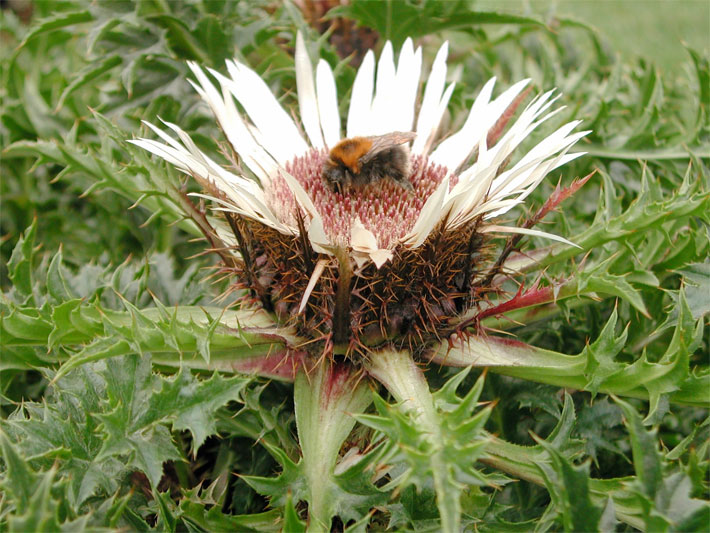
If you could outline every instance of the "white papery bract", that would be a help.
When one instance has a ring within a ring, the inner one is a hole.
[[[523,201],[548,173],[583,153],[567,153],[574,143],[589,132],[572,132],[579,122],[569,122],[539,142],[510,169],[503,168],[516,148],[541,124],[561,110],[550,110],[558,97],[551,90],[535,98],[493,146],[486,145],[490,133],[530,82],[524,79],[494,98],[495,78],[488,81],[479,92],[462,127],[438,143],[439,129],[455,84],[446,84],[448,44],[444,44],[436,55],[419,104],[418,98],[422,67],[422,51],[407,39],[395,63],[392,45],[386,42],[377,64],[372,50],[366,54],[353,84],[344,135],[339,114],[335,80],[330,65],[321,59],[314,70],[301,34],[297,34],[295,62],[301,124],[296,124],[260,77],[248,67],[235,60],[227,62],[228,77],[209,69],[217,83],[213,83],[198,65],[189,63],[197,81],[192,84],[211,108],[231,146],[253,176],[231,173],[206,156],[177,125],[165,123],[178,136],[179,142],[157,128],[149,125],[164,142],[141,138],[132,142],[159,156],[220,193],[211,195],[220,209],[237,213],[288,235],[297,234],[296,211],[303,216],[313,248],[329,255],[335,247],[348,247],[360,264],[369,259],[379,266],[391,258],[397,246],[417,247],[424,243],[432,230],[443,222],[452,229],[480,216],[487,220],[503,214]],[[411,146],[413,173],[414,195],[386,186],[383,191],[349,191],[347,199],[323,186],[320,169],[327,150],[346,137],[381,135],[395,131],[414,131],[417,135]],[[381,218],[396,219],[397,224],[379,224]],[[347,203],[331,214],[333,204]],[[563,238],[537,231],[559,241]]]

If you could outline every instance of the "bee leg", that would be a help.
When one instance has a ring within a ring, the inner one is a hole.
[[[351,189],[354,179],[354,177],[350,170],[346,169],[345,171],[344,188],[344,189],[349,191]]]
[[[401,179],[393,180],[404,189],[411,193],[415,192],[414,191],[414,188],[412,184],[406,177],[402,177]]]

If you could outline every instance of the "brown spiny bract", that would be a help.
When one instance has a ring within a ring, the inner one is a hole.
[[[358,269],[353,263],[354,274],[350,280],[348,317],[349,331],[345,353],[352,359],[363,358],[372,347],[389,343],[399,348],[423,348],[451,331],[450,318],[477,306],[493,288],[489,287],[476,288],[476,282],[488,273],[481,265],[490,265],[483,236],[476,231],[477,222],[473,222],[455,232],[436,229],[423,245],[415,249],[398,247],[392,260],[378,270],[371,262]],[[267,309],[272,309],[284,323],[295,327],[299,334],[320,342],[312,342],[307,348],[317,357],[332,346],[333,321],[336,308],[335,296],[340,279],[336,259],[332,258],[311,294],[305,310],[299,314],[298,308],[309,281],[315,261],[323,256],[304,249],[304,241],[297,236],[286,236],[268,227],[237,215],[229,214],[240,229],[238,238],[245,243],[240,248],[243,257],[242,270],[237,277]]]

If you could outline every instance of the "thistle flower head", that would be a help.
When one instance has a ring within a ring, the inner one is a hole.
[[[300,124],[293,119],[254,71],[235,60],[227,62],[228,77],[210,69],[216,85],[196,63],[189,64],[197,82],[191,83],[213,111],[232,149],[245,167],[236,174],[206,156],[177,125],[166,124],[180,140],[149,124],[163,142],[146,139],[132,141],[198,179],[207,196],[228,219],[240,257],[239,280],[264,306],[314,340],[314,349],[332,353],[333,347],[349,354],[364,353],[381,342],[419,347],[447,332],[452,318],[478,305],[491,290],[492,262],[487,241],[499,233],[531,233],[565,241],[560,237],[531,229],[496,225],[493,220],[523,202],[548,173],[582,154],[567,152],[586,132],[573,132],[578,122],[566,123],[510,164],[517,147],[541,124],[562,109],[552,107],[558,97],[552,90],[533,98],[509,125],[513,115],[525,99],[528,80],[520,81],[494,98],[495,78],[483,85],[459,131],[444,135],[439,130],[455,85],[447,82],[447,43],[439,50],[420,96],[423,52],[407,39],[396,62],[391,44],[387,42],[377,62],[370,51],[360,66],[351,91],[346,124],[341,124],[335,80],[330,66],[322,58],[314,69],[299,33],[295,58]],[[346,138],[372,139],[395,132],[412,132],[405,178],[401,183],[384,175],[347,187],[333,187],[322,173],[330,151]]]

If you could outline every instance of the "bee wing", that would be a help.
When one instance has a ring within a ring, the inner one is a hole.
[[[379,153],[390,148],[412,141],[417,135],[413,132],[393,132],[385,135],[368,137],[368,140],[372,141],[372,146],[366,154],[360,158],[359,162],[362,164],[366,163]]]

